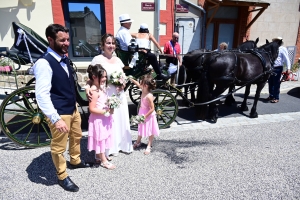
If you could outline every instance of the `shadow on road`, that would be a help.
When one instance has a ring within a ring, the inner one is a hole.
[[[52,162],[51,154],[50,152],[46,152],[35,158],[34,158],[30,164],[26,169],[26,171],[28,175],[28,179],[32,182],[39,184],[43,184],[44,185],[49,186],[57,184],[56,170]]]
[[[296,98],[300,98],[300,87],[296,87],[287,92],[287,94]]]
[[[28,179],[32,182],[49,186],[57,184],[56,170],[52,161],[51,153],[50,151],[50,147],[46,147],[44,148],[49,148],[49,151],[44,153],[33,159],[29,166],[25,169],[28,175]],[[81,159],[82,159],[87,162],[93,162],[94,160],[94,155],[93,153],[88,151],[87,148],[87,138],[83,137],[81,141]],[[65,159],[69,160],[68,149],[65,155]],[[67,160],[67,164],[70,164],[69,163]],[[69,170],[71,169],[67,169],[67,171]]]

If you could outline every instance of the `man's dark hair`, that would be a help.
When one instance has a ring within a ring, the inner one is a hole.
[[[46,33],[46,38],[50,37],[55,40],[56,39],[56,35],[59,31],[67,33],[69,33],[69,29],[68,28],[63,26],[59,24],[50,24],[46,29],[45,35]]]

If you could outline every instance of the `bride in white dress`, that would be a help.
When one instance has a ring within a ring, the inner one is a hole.
[[[133,150],[132,143],[132,139],[130,131],[130,127],[128,105],[126,95],[123,89],[118,93],[121,95],[117,96],[121,99],[122,103],[120,107],[114,110],[113,119],[113,139],[112,137],[113,143],[113,147],[106,152],[107,156],[112,154],[116,156],[120,151],[127,153],[131,153]],[[102,43],[103,51],[102,55],[95,56],[92,61],[90,65],[101,64],[103,68],[107,71],[107,76],[108,82],[111,74],[116,71],[119,72],[123,72],[124,63],[117,57],[113,56],[113,53],[115,49],[115,40],[113,35],[109,34],[105,34],[102,38]],[[117,95],[117,87],[114,85],[108,83],[108,87],[107,91],[109,97],[113,94]]]

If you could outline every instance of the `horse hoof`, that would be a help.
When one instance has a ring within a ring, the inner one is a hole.
[[[258,114],[256,113],[252,114],[251,112],[250,117],[251,118],[258,118]]]
[[[214,116],[212,116],[210,120],[211,120],[212,123],[217,123],[218,117]]]
[[[217,123],[217,118],[215,119],[210,120],[213,122],[211,123]]]

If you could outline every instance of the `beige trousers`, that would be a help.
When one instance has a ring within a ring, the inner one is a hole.
[[[53,125],[48,118],[48,125],[50,129],[52,136],[51,145],[51,151],[52,159],[56,169],[57,175],[59,180],[65,179],[68,175],[66,171],[66,160],[63,154],[66,150],[68,140],[69,138],[69,147],[70,163],[74,165],[81,163],[80,154],[80,141],[82,136],[81,123],[81,118],[80,114],[77,109],[76,109],[72,115],[60,115],[62,119],[66,124],[69,128],[69,133],[64,133],[60,132],[56,129],[54,123]]]

